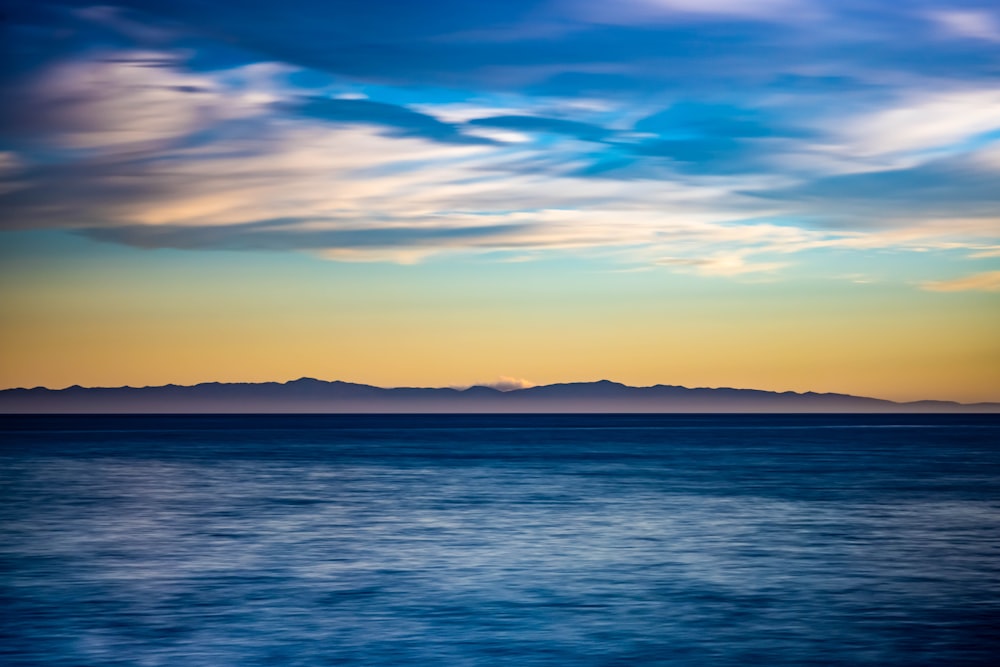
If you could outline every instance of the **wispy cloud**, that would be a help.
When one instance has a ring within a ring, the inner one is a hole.
[[[984,40],[994,42],[1000,41],[1000,20],[995,14],[985,10],[967,9],[942,9],[929,12],[928,17],[934,22],[939,25],[945,35],[960,38]]]
[[[768,273],[776,271],[787,266],[788,262],[776,262],[748,261],[747,256],[753,252],[747,249],[741,252],[721,253],[711,257],[701,258],[691,258],[673,257],[663,258],[657,261],[658,264],[676,267],[687,267],[702,275],[730,277],[752,273]]]
[[[681,21],[695,17],[703,19],[716,17],[770,21],[789,21],[813,11],[814,5],[807,0],[624,0],[612,4],[598,0],[573,0],[561,4],[574,15],[588,21],[615,24],[640,24],[652,21]]]
[[[448,12],[429,12],[403,2],[390,16],[361,1],[332,2],[312,14],[276,4],[124,2],[74,11],[45,3],[45,13],[12,10],[9,30],[16,58],[0,83],[6,98],[0,129],[4,141],[0,193],[4,229],[68,228],[101,240],[144,247],[302,251],[334,259],[412,261],[447,252],[564,252],[617,255],[678,271],[723,276],[784,272],[815,251],[888,249],[990,256],[1000,230],[1000,197],[995,186],[1000,160],[1000,98],[992,68],[994,12],[928,0],[919,12],[885,2],[875,11],[825,0],[631,0],[613,5],[589,0],[517,0],[507,3],[454,3]],[[813,21],[807,37],[792,24]]]
[[[841,120],[837,123],[843,128],[840,132],[843,141],[842,150],[852,155],[869,156],[907,151],[919,151],[950,146],[981,134],[1000,129],[1000,88],[992,86],[981,88],[910,93],[907,97],[886,107]]]
[[[473,144],[496,143],[488,139],[464,134],[458,126],[440,120],[429,114],[419,112],[402,105],[397,105],[363,99],[335,99],[312,96],[304,98],[289,105],[291,112],[306,116],[335,123],[362,125],[386,128],[391,136],[410,137],[420,137],[447,143],[466,143]]]
[[[242,115],[240,100],[231,99],[227,105],[221,104],[213,81],[207,77],[180,71],[176,54],[167,52],[107,51],[84,58],[60,62],[44,69],[34,78],[12,88],[17,104],[5,105],[0,130],[10,143],[30,146],[34,143],[51,148],[105,153],[163,148],[166,142],[189,134],[228,117]]]
[[[950,280],[938,281],[931,281],[922,283],[922,288],[929,291],[944,292],[979,291],[995,292],[1000,291],[1000,271],[989,271]]]

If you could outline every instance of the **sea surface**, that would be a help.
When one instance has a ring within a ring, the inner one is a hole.
[[[118,416],[2,417],[0,425],[0,661],[5,667],[200,666],[644,666],[954,666],[1000,664],[1000,416],[679,416],[675,415],[311,416]]]

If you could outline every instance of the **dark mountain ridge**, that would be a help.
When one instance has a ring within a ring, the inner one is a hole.
[[[506,391],[486,386],[474,386],[466,389],[405,387],[385,388],[355,383],[304,378],[287,382],[239,383],[204,383],[190,386],[170,385],[147,387],[88,388],[74,386],[59,390],[43,388],[0,390],[0,413],[350,413],[730,413],[753,412],[792,413],[829,412],[1000,412],[1000,403],[963,404],[946,401],[921,401],[901,403],[880,399],[832,393],[805,393],[726,388],[689,388],[671,385],[634,387],[607,380],[545,385]]]

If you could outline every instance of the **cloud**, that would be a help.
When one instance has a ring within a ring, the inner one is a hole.
[[[923,290],[942,292],[975,291],[1000,292],[1000,271],[990,271],[950,280],[924,282],[921,286]]]
[[[76,16],[99,25],[109,28],[136,42],[155,45],[165,43],[178,36],[176,33],[163,26],[152,24],[131,18],[127,13],[116,7],[104,5],[86,6],[75,11]]]
[[[351,250],[355,251],[429,247],[433,249],[481,244],[486,240],[501,246],[505,237],[515,234],[523,228],[517,225],[441,226],[431,224],[405,226],[395,225],[383,227],[368,225],[364,221],[309,218],[266,220],[235,224],[202,226],[141,225],[83,228],[78,232],[96,240],[109,241],[142,248],[152,248],[238,250],[297,251]]]
[[[312,118],[337,123],[372,125],[386,129],[390,135],[404,137],[420,137],[447,143],[489,144],[496,143],[486,138],[463,134],[457,126],[439,120],[433,116],[402,106],[364,99],[335,99],[315,97],[307,97],[287,106],[295,113]]]
[[[890,169],[818,178],[760,195],[773,196],[801,203],[813,212],[826,210],[829,218],[869,219],[867,226],[875,225],[877,220],[896,220],[900,218],[962,217],[979,216],[995,218],[1000,210],[1000,189],[996,188],[997,175],[994,170],[986,168],[976,160],[963,157],[936,160],[905,169]]]
[[[215,104],[243,108],[234,119],[209,109],[207,117],[220,119],[212,126],[193,129],[207,140],[184,136],[125,152],[103,152],[56,164],[34,164],[12,154],[5,159],[8,189],[0,198],[8,226],[76,228],[90,238],[148,248],[210,249],[308,252],[339,260],[415,261],[442,252],[567,251],[620,256],[707,275],[735,276],[780,270],[791,263],[773,257],[819,248],[938,247],[982,249],[991,224],[960,226],[948,218],[935,230],[903,235],[912,226],[901,222],[873,233],[859,216],[854,229],[824,231],[767,222],[795,210],[816,212],[857,199],[859,211],[880,196],[901,205],[908,193],[953,179],[956,172],[945,170],[920,176],[926,184],[910,175],[874,174],[884,181],[870,186],[846,179],[781,191],[769,175],[683,174],[660,164],[641,179],[581,178],[575,171],[592,159],[590,144],[565,135],[559,144],[512,146],[433,141],[425,131],[405,136],[382,132],[383,125],[346,123],[280,114],[281,104],[247,104],[241,92],[226,89],[222,82],[234,75],[228,72],[205,80]],[[994,204],[984,186],[980,198],[985,211]],[[901,179],[894,197],[885,179]],[[973,202],[969,190],[952,195]]]
[[[467,122],[471,125],[533,133],[548,133],[573,137],[584,141],[601,142],[612,136],[613,131],[593,124],[569,120],[534,116],[512,115],[506,115],[472,119]]]
[[[5,229],[74,229],[93,238],[145,247],[310,252],[335,259],[412,261],[442,252],[515,253],[567,252],[608,256],[715,276],[781,271],[813,250],[890,248],[983,255],[995,246],[1000,205],[995,186],[1000,109],[984,14],[953,16],[949,3],[928,0],[919,12],[885,2],[873,9],[830,1],[628,0],[608,16],[607,2],[527,0],[491,4],[444,0],[431,11],[417,3],[376,4],[352,0],[310,5],[187,0],[122,0],[113,10],[42,1],[16,4],[10,15],[11,66],[2,74],[0,201]],[[795,24],[825,15],[806,32]]]
[[[6,105],[0,120],[0,134],[16,145],[34,141],[51,148],[107,152],[131,151],[159,147],[179,137],[187,135],[216,121],[239,113],[238,105],[226,107],[219,104],[213,84],[204,77],[180,72],[176,55],[169,53],[128,51],[99,53],[83,59],[61,62],[45,69],[32,80],[11,90],[18,104]]]
[[[700,258],[668,257],[657,260],[657,264],[682,268],[689,268],[702,275],[730,277],[753,273],[771,273],[788,266],[788,262],[767,262],[747,261],[747,257],[753,252],[745,250],[741,252],[720,253],[712,257]]]
[[[526,379],[506,376],[500,376],[497,380],[490,382],[478,382],[471,386],[479,386],[492,388],[504,392],[519,390],[536,386],[536,383]]]
[[[986,11],[968,10],[937,10],[929,13],[928,17],[939,26],[946,35],[954,37],[989,41],[994,42],[1000,41],[1000,23],[994,15]]]
[[[802,0],[621,0],[613,4],[596,0],[575,0],[564,4],[573,14],[585,20],[600,23],[623,24],[639,24],[652,21],[675,21],[693,17],[703,19],[711,17],[734,19],[776,21],[789,21],[813,12],[809,2]]]
[[[975,259],[980,259],[1000,257],[1000,245],[987,245],[977,248],[973,248],[974,252],[970,253],[970,258]]]
[[[837,121],[843,129],[839,131],[840,150],[853,155],[865,156],[923,150],[945,147],[988,132],[1000,129],[1000,88],[990,88],[910,93],[903,99],[890,106]]]

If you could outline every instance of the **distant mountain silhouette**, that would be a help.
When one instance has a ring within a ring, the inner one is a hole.
[[[465,389],[441,388],[382,388],[363,384],[303,378],[285,383],[206,383],[190,386],[169,385],[152,387],[86,388],[75,386],[60,390],[42,388],[1,390],[0,413],[455,413],[737,413],[741,412],[784,413],[835,412],[1000,412],[1000,403],[961,404],[947,401],[921,401],[905,403],[840,394],[801,393],[725,388],[691,388],[667,385],[633,387],[609,381],[557,384],[505,391],[479,385]]]

